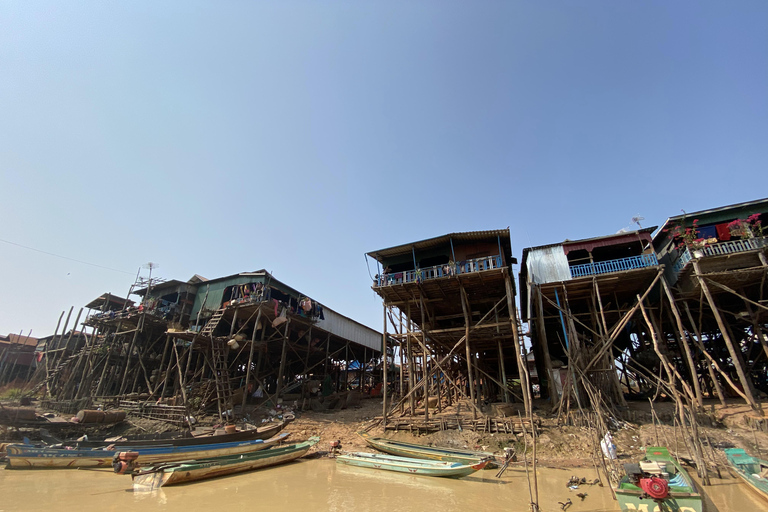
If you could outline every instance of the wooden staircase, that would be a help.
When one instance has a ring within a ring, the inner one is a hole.
[[[200,333],[203,336],[210,337],[218,326],[224,314],[225,308],[220,308],[211,317],[203,328]]]

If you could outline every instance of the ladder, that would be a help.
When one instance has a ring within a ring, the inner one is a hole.
[[[217,398],[220,418],[223,419],[227,411],[233,408],[232,399],[232,393],[228,369],[228,357],[229,347],[225,342],[211,338],[212,356],[212,365],[215,379]]]
[[[216,311],[208,321],[200,333],[203,336],[212,336],[216,328],[220,322],[224,314],[225,308],[221,308]]]

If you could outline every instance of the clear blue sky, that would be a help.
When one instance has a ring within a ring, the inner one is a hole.
[[[212,278],[261,268],[339,312],[381,330],[380,301],[371,290],[364,252],[453,232],[511,227],[513,252],[519,257],[524,247],[617,232],[639,213],[647,226],[660,224],[670,215],[768,196],[768,2],[762,1],[445,1],[36,2],[5,0],[0,11],[0,240],[0,334],[33,329],[33,336],[51,335],[61,310],[81,306],[105,291],[125,295],[140,265],[157,261],[159,276],[184,280],[196,273]],[[123,271],[107,270],[21,248],[6,241]]]

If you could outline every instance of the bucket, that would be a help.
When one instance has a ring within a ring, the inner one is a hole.
[[[225,428],[225,432],[228,434],[232,434],[237,432],[237,428],[236,425],[226,425]]]

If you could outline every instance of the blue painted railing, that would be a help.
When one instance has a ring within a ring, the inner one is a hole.
[[[768,246],[768,237],[757,237],[747,239],[726,241],[708,245],[702,248],[693,250],[699,257],[718,256],[746,252],[759,249]],[[692,253],[687,246],[673,266],[675,273],[679,273],[694,258]]]
[[[382,275],[375,279],[375,286],[388,286],[398,284],[417,282],[433,279],[453,276],[460,274],[465,274],[501,268],[502,264],[502,260],[500,255],[485,257],[458,262],[451,265],[447,264],[400,272],[394,272]]]
[[[574,278],[607,273],[618,272],[649,267],[658,265],[658,261],[655,254],[645,254],[641,255],[612,260],[570,266],[571,276]]]

